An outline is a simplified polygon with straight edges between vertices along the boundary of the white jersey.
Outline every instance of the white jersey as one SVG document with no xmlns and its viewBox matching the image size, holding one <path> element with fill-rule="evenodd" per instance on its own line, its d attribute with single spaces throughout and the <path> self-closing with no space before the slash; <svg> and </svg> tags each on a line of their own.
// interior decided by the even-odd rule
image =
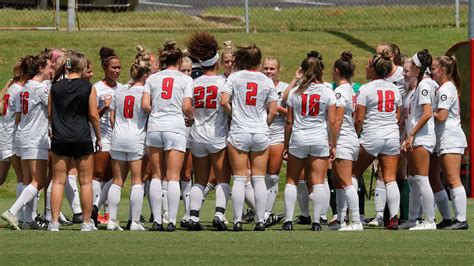
<svg viewBox="0 0 474 266">
<path fill-rule="evenodd" d="M 402 97 L 404 100 L 407 94 L 408 93 L 406 89 L 405 84 L 403 73 L 403 67 L 399 66 L 397 66 L 396 71 L 389 76 L 385 78 L 385 81 L 392 83 L 397 87 Z"/>
<path fill-rule="evenodd" d="M 181 72 L 176 70 L 163 70 L 152 75 L 147 79 L 144 91 L 150 94 L 152 102 L 152 109 L 149 117 L 148 132 L 164 131 L 173 132 L 186 136 L 186 129 L 182 104 L 184 98 L 188 98 L 192 99 L 193 93 L 192 86 L 193 82 L 192 78 Z"/>
<path fill-rule="evenodd" d="M 7 90 L 4 96 L 3 114 L 0 118 L 0 150 L 13 150 L 15 141 L 15 136 L 17 127 L 15 123 L 16 111 L 15 100 L 19 99 L 23 86 L 17 83 L 13 83 Z"/>
<path fill-rule="evenodd" d="M 355 110 L 356 98 L 351 84 L 346 83 L 337 87 L 334 92 L 336 99 L 336 107 L 344 107 L 344 116 L 339 135 L 337 143 L 337 146 L 358 146 L 358 140 L 356 132 L 354 126 L 353 114 Z"/>
<path fill-rule="evenodd" d="M 103 80 L 96 82 L 93 86 L 95 87 L 97 94 L 97 105 L 98 109 L 103 108 L 105 100 L 109 97 L 113 97 L 115 92 L 118 87 L 123 85 L 117 82 L 114 87 L 109 87 Z M 106 138 L 111 139 L 112 137 L 112 128 L 110 120 L 110 108 L 104 112 L 104 113 L 100 118 L 100 130 L 102 139 Z M 91 129 L 93 137 L 95 137 L 95 131 Z"/>
<path fill-rule="evenodd" d="M 232 101 L 232 118 L 230 132 L 235 133 L 260 133 L 268 135 L 267 114 L 267 104 L 278 100 L 278 98 L 273 81 L 262 73 L 255 71 L 242 70 L 230 74 L 224 86 L 223 92 L 230 94 Z"/>
<path fill-rule="evenodd" d="M 436 135 L 439 143 L 438 144 L 440 149 L 457 148 L 462 148 L 467 147 L 467 143 L 466 138 L 461 126 L 460 111 L 459 99 L 455 85 L 450 80 L 439 87 L 437 94 L 437 108 L 448 110 L 448 116 L 446 120 L 442 122 L 436 122 L 435 127 Z"/>
<path fill-rule="evenodd" d="M 285 127 L 286 118 L 277 112 L 275 119 L 269 127 L 269 131 L 270 135 L 278 136 L 280 135 L 284 136 L 284 125 Z M 278 106 L 282 106 L 280 107 L 286 108 L 286 101 L 282 99 L 284 92 L 288 86 L 288 84 L 280 81 L 276 86 L 275 88 L 277 93 L 278 100 L 277 101 Z"/>
<path fill-rule="evenodd" d="M 115 111 L 115 122 L 113 130 L 113 136 L 110 151 L 130 152 L 135 152 L 139 149 L 142 149 L 145 144 L 146 130 L 147 115 L 142 108 L 141 101 L 144 89 L 144 86 L 136 86 L 130 87 L 128 85 L 123 85 L 116 90 L 114 96 L 111 106 L 111 110 Z"/>
<path fill-rule="evenodd" d="M 293 108 L 293 115 L 294 119 L 293 123 L 292 132 L 290 140 L 290 144 L 296 146 L 329 145 L 328 141 L 327 116 L 327 111 L 328 107 L 336 104 L 336 98 L 333 90 L 322 84 L 311 83 L 304 93 L 300 94 L 295 91 L 300 87 L 293 88 L 290 92 L 287 103 L 287 105 Z"/>
<path fill-rule="evenodd" d="M 21 120 L 18 125 L 15 139 L 17 147 L 21 148 L 42 149 L 49 149 L 50 145 L 48 134 L 48 101 L 49 89 L 47 85 L 33 80 L 28 80 L 23 89 L 20 96 L 15 104 L 21 106 Z"/>
<path fill-rule="evenodd" d="M 220 144 L 225 143 L 229 132 L 228 118 L 220 104 L 221 94 L 226 79 L 219 75 L 203 75 L 194 80 L 193 88 L 194 87 L 193 101 L 194 111 L 194 123 L 191 128 L 190 137 L 190 141 L 195 143 L 216 144 Z"/>
<path fill-rule="evenodd" d="M 410 94 L 408 105 L 406 124 L 406 132 L 409 136 L 423 114 L 423 105 L 430 104 L 432 108 L 436 105 L 436 91 L 438 87 L 437 83 L 431 79 L 423 79 L 418 85 L 412 94 Z M 434 146 L 436 142 L 436 139 L 434 129 L 434 119 L 432 116 L 425 124 L 417 133 L 414 139 L 414 145 L 417 146 L 421 145 Z"/>
<path fill-rule="evenodd" d="M 357 104 L 362 105 L 366 107 L 366 111 L 361 138 L 366 141 L 369 141 L 373 139 L 399 139 L 399 126 L 398 128 L 396 113 L 398 108 L 402 107 L 402 99 L 399 89 L 394 84 L 381 79 L 377 79 L 361 86 L 357 96 Z"/>
</svg>

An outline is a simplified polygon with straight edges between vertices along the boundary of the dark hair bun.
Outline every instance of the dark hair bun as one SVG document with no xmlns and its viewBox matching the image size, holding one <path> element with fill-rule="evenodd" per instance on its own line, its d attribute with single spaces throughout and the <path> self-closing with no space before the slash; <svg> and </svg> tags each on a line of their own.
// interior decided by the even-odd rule
<svg viewBox="0 0 474 266">
<path fill-rule="evenodd" d="M 106 47 L 101 47 L 101 48 L 99 53 L 102 60 L 106 59 L 113 56 L 116 56 L 116 54 L 114 50 L 114 49 Z"/>
<path fill-rule="evenodd" d="M 171 51 L 175 49 L 176 43 L 174 40 L 166 40 L 164 43 L 164 50 L 167 51 Z"/>
<path fill-rule="evenodd" d="M 349 62 L 351 61 L 353 57 L 351 52 L 349 51 L 345 51 L 341 53 L 340 59 L 343 61 Z"/>
<path fill-rule="evenodd" d="M 381 57 L 382 58 L 386 60 L 390 60 L 393 54 L 391 53 L 389 49 L 383 49 L 383 50 L 380 55 Z"/>
<path fill-rule="evenodd" d="M 321 61 L 323 60 L 322 54 L 320 52 L 316 51 L 309 51 L 311 52 L 307 53 L 307 57 L 310 57 L 315 58 Z"/>
</svg>

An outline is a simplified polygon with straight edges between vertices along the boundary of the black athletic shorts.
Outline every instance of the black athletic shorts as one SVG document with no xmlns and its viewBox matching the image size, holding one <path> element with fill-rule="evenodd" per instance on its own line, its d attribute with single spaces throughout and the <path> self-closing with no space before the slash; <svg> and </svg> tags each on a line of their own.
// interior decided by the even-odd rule
<svg viewBox="0 0 474 266">
<path fill-rule="evenodd" d="M 75 159 L 79 159 L 80 157 L 94 153 L 94 150 L 92 141 L 88 142 L 68 143 L 61 143 L 52 141 L 51 146 L 51 151 L 58 155 L 63 156 L 72 157 Z"/>
</svg>

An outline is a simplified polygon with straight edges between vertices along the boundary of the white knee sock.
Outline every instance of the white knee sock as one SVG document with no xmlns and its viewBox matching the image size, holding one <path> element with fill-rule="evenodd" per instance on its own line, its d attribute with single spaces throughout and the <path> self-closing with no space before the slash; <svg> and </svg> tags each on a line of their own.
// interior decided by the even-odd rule
<svg viewBox="0 0 474 266">
<path fill-rule="evenodd" d="M 251 210 L 255 212 L 255 200 L 254 189 L 252 186 L 251 180 L 246 180 L 245 189 L 245 203 L 248 205 Z"/>
<path fill-rule="evenodd" d="M 353 223 L 360 223 L 359 204 L 359 200 L 357 192 L 354 186 L 352 185 L 345 187 L 344 190 L 347 200 L 348 206 L 351 213 L 351 218 Z"/>
<path fill-rule="evenodd" d="M 321 218 L 327 220 L 327 213 L 330 207 L 330 199 L 331 193 L 328 181 L 327 179 L 324 179 L 324 184 L 323 182 L 324 188 L 324 190 L 326 194 L 326 201 L 324 206 L 323 211 L 321 215 Z"/>
<path fill-rule="evenodd" d="M 267 188 L 265 184 L 265 176 L 252 176 L 251 181 L 252 179 L 252 185 L 254 189 L 255 193 L 254 194 L 255 198 L 256 222 L 265 222 L 264 217 L 267 201 Z"/>
<path fill-rule="evenodd" d="M 45 218 L 47 221 L 51 221 L 51 197 L 52 185 L 52 181 L 51 181 L 47 189 L 46 194 L 46 201 L 44 210 L 44 214 Z"/>
<path fill-rule="evenodd" d="M 214 184 L 210 183 L 207 183 L 207 184 L 204 191 L 204 198 L 206 198 L 210 191 L 214 190 L 215 187 Z"/>
<path fill-rule="evenodd" d="M 460 186 L 450 190 L 450 192 L 452 196 L 452 202 L 455 212 L 456 216 L 456 220 L 462 222 L 466 221 L 467 198 L 465 189 L 462 185 Z"/>
<path fill-rule="evenodd" d="M 121 196 L 121 192 L 122 188 L 118 185 L 114 184 L 112 184 L 109 189 L 107 197 L 109 202 L 109 216 L 112 221 L 117 221 L 117 214 Z"/>
<path fill-rule="evenodd" d="M 299 180 L 298 184 L 297 185 L 297 198 L 300 210 L 302 216 L 309 217 L 309 192 L 305 180 Z"/>
<path fill-rule="evenodd" d="M 390 216 L 390 218 L 392 218 L 396 215 L 398 215 L 398 213 L 400 202 L 400 195 L 397 183 L 398 182 L 394 181 L 392 182 L 384 184 L 386 185 L 386 197 L 388 205 Z"/>
<path fill-rule="evenodd" d="M 149 194 L 149 198 L 151 206 L 152 213 L 154 218 L 154 222 L 157 222 L 158 224 L 162 224 L 162 215 L 161 211 L 162 205 L 162 201 L 164 198 L 162 192 L 162 187 L 161 180 L 158 178 L 154 178 L 150 180 Z"/>
<path fill-rule="evenodd" d="M 434 199 L 438 208 L 443 219 L 447 220 L 451 220 L 451 211 L 449 205 L 449 201 L 448 196 L 445 189 L 442 189 L 442 190 L 435 193 L 434 194 Z"/>
<path fill-rule="evenodd" d="M 77 184 L 77 176 L 73 175 L 69 175 L 65 184 L 65 193 L 71 208 L 73 214 L 82 213 L 82 211 L 80 203 L 80 199 Z"/>
<path fill-rule="evenodd" d="M 410 189 L 409 198 L 409 216 L 408 220 L 413 222 L 414 221 L 419 218 L 422 218 L 419 216 L 421 205 L 421 200 L 420 191 L 418 185 L 416 181 L 415 176 L 408 176 L 407 180 L 409 184 Z"/>
<path fill-rule="evenodd" d="M 180 195 L 180 186 L 178 181 L 168 181 L 168 199 L 169 217 L 169 221 L 175 225 L 176 225 L 176 219 L 179 207 Z"/>
<path fill-rule="evenodd" d="M 233 218 L 234 224 L 238 222 L 241 222 L 245 199 L 245 194 L 246 176 L 234 176 L 234 182 L 232 188 L 232 194 L 233 214 Z"/>
<path fill-rule="evenodd" d="M 32 207 L 32 211 L 31 218 L 32 216 L 32 221 L 34 221 L 37 216 L 38 202 L 39 204 L 40 199 L 41 191 L 38 191 L 37 195 L 34 198 Z"/>
<path fill-rule="evenodd" d="M 18 199 L 22 192 L 25 186 L 24 186 L 22 182 L 18 183 L 17 182 L 16 193 L 16 199 Z M 18 211 L 17 216 L 20 221 L 23 221 L 23 208 L 22 208 Z"/>
<path fill-rule="evenodd" d="M 384 210 L 386 205 L 386 193 L 385 184 L 383 180 L 381 180 L 377 179 L 376 181 L 375 196 L 374 201 L 376 213 L 376 217 L 380 219 L 383 219 Z"/>
<path fill-rule="evenodd" d="M 101 182 L 96 180 L 94 180 L 92 181 L 93 195 L 93 203 L 95 206 L 97 202 L 98 203 L 100 197 L 101 191 Z"/>
<path fill-rule="evenodd" d="M 104 183 L 104 184 L 101 189 L 100 195 L 97 201 L 96 201 L 94 205 L 95 205 L 100 209 L 103 204 L 107 201 L 108 192 L 110 188 L 113 183 L 113 179 L 110 180 Z"/>
<path fill-rule="evenodd" d="M 421 197 L 421 202 L 424 214 L 425 214 L 425 220 L 430 223 L 434 222 L 435 215 L 434 204 L 434 199 L 433 192 L 430 185 L 428 176 L 415 175 L 416 182 L 420 191 Z"/>
<path fill-rule="evenodd" d="M 189 219 L 190 213 L 190 193 L 192 185 L 192 182 L 190 181 L 180 181 L 181 195 L 183 201 L 185 213 L 185 219 Z"/>
<path fill-rule="evenodd" d="M 346 197 L 345 189 L 336 189 L 336 199 L 337 215 L 337 219 L 339 222 L 343 222 L 344 219 L 346 214 L 344 210 L 343 210 L 345 205 L 347 204 L 347 200 L 348 200 Z"/>
<path fill-rule="evenodd" d="M 228 200 L 229 200 L 230 194 L 230 188 L 229 184 L 225 183 L 219 183 L 216 188 L 216 205 L 215 216 L 216 216 L 222 221 L 224 220 L 224 216 Z"/>
<path fill-rule="evenodd" d="M 278 187 L 279 175 L 275 174 L 267 174 L 265 177 L 265 182 L 267 189 L 267 200 L 265 214 L 264 220 L 265 218 L 265 221 L 272 212 L 273 208 L 277 195 L 278 191 Z"/>
<path fill-rule="evenodd" d="M 131 220 L 137 223 L 141 222 L 140 221 L 140 215 L 141 215 L 144 196 L 144 186 L 141 184 L 135 184 L 137 185 L 132 185 L 130 195 L 130 212 Z M 110 198 L 109 200 L 109 205 L 110 203 Z"/>
<path fill-rule="evenodd" d="M 34 186 L 30 184 L 31 185 L 26 186 L 21 194 L 9 210 L 11 214 L 17 215 L 18 212 L 29 202 L 35 197 L 38 192 L 38 190 Z M 25 211 L 25 217 L 23 218 L 27 218 L 28 214 L 29 213 Z M 31 211 L 29 214 L 31 215 Z M 23 220 L 26 221 L 26 220 L 27 219 Z"/>
<path fill-rule="evenodd" d="M 357 193 L 358 191 L 358 180 L 357 178 L 353 176 L 352 179 L 352 184 L 356 190 Z"/>
<path fill-rule="evenodd" d="M 313 185 L 313 192 L 314 218 L 314 222 L 319 223 L 321 216 L 323 212 L 326 207 L 327 197 L 328 195 L 325 190 L 324 185 L 325 184 L 315 184 L 317 185 Z"/>
<path fill-rule="evenodd" d="M 204 186 L 196 183 L 192 186 L 190 193 L 190 219 L 195 222 L 199 222 L 200 218 L 199 219 L 199 214 L 202 204 L 204 196 Z"/>
<path fill-rule="evenodd" d="M 286 184 L 284 194 L 285 217 L 285 222 L 288 221 L 292 221 L 293 219 L 294 214 L 295 204 L 297 200 L 297 187 L 294 185 L 290 184 Z"/>
<path fill-rule="evenodd" d="M 162 204 L 163 212 L 168 212 L 169 207 L 168 200 L 168 181 L 163 181 L 162 186 L 162 193 L 163 199 Z"/>
</svg>

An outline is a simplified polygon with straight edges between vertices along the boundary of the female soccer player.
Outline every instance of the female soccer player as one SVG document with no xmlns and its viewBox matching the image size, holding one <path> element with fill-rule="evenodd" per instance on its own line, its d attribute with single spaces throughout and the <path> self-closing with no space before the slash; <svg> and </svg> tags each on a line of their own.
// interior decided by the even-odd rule
<svg viewBox="0 0 474 266">
<path fill-rule="evenodd" d="M 337 136 L 336 127 L 336 99 L 333 91 L 323 83 L 321 61 L 314 57 L 307 57 L 301 62 L 302 79 L 298 86 L 290 91 L 287 102 L 288 108 L 288 114 L 285 129 L 285 147 L 284 154 L 288 156 L 287 175 L 287 184 L 285 188 L 285 222 L 283 226 L 283 230 L 293 230 L 292 222 L 297 194 L 297 184 L 302 171 L 309 162 L 310 179 L 313 185 L 314 222 L 311 229 L 315 231 L 322 231 L 319 221 L 329 197 L 324 188 L 324 182 L 327 172 L 328 160 L 335 157 Z"/>
<path fill-rule="evenodd" d="M 32 200 L 43 187 L 46 176 L 49 146 L 47 110 L 49 89 L 43 82 L 51 77 L 53 71 L 51 61 L 41 56 L 27 56 L 22 65 L 22 71 L 27 81 L 19 99 L 21 102 L 21 109 L 16 108 L 17 113 L 16 116 L 20 121 L 18 125 L 15 140 L 20 152 L 22 170 L 24 177 L 31 182 L 24 190 L 9 210 L 4 211 L 1 217 L 11 225 L 13 229 L 20 230 L 18 225 L 17 214 L 26 204 Z M 25 211 L 24 220 L 24 228 L 34 227 L 34 217 L 32 217 L 32 211 Z M 15 105 L 20 106 L 19 101 Z"/>
<path fill-rule="evenodd" d="M 59 231 L 58 221 L 63 198 L 64 187 L 68 177 L 68 165 L 72 157 L 78 170 L 78 175 L 81 188 L 81 201 L 83 213 L 83 222 L 81 231 L 92 231 L 96 230 L 91 217 L 93 201 L 92 188 L 93 166 L 93 154 L 94 150 L 89 123 L 91 123 L 95 131 L 96 141 L 95 146 L 99 151 L 101 147 L 101 138 L 99 124 L 99 115 L 97 111 L 96 94 L 95 90 L 85 78 L 87 69 L 87 60 L 84 55 L 76 52 L 68 52 L 64 64 L 58 68 L 62 71 L 57 72 L 54 78 L 49 99 L 49 117 L 52 127 L 52 138 L 51 143 L 53 180 L 51 192 L 51 212 L 52 218 L 48 231 Z"/>
<path fill-rule="evenodd" d="M 220 61 L 223 67 L 224 72 L 223 75 L 226 79 L 234 70 L 235 56 L 235 54 L 237 50 L 234 46 L 232 41 L 229 40 L 224 42 L 224 49 L 220 57 Z"/>
<path fill-rule="evenodd" d="M 152 75 L 147 79 L 142 100 L 142 107 L 144 111 L 150 113 L 148 124 L 146 143 L 152 170 L 152 179 L 150 183 L 150 195 L 154 220 L 152 230 L 163 231 L 161 215 L 161 178 L 165 176 L 168 180 L 168 190 L 169 218 L 168 231 L 176 231 L 176 218 L 179 206 L 180 190 L 179 179 L 186 149 L 186 126 L 190 126 L 193 122 L 192 93 L 192 78 L 179 71 L 183 54 L 174 41 L 166 41 L 159 57 L 160 65 L 164 70 Z"/>
<path fill-rule="evenodd" d="M 232 116 L 231 126 L 228 141 L 229 158 L 234 178 L 232 197 L 234 213 L 234 231 L 242 231 L 242 214 L 245 197 L 245 185 L 248 174 L 248 164 L 250 160 L 250 172 L 251 180 L 255 193 L 255 200 L 257 221 L 254 231 L 265 231 L 264 217 L 267 195 L 264 177 L 266 172 L 268 157 L 268 147 L 270 142 L 268 134 L 268 127 L 274 120 L 277 109 L 277 94 L 272 80 L 259 71 L 261 60 L 261 51 L 257 46 L 251 45 L 247 47 L 240 47 L 235 54 L 235 63 L 234 67 L 236 71 L 229 75 L 225 84 L 220 102 L 227 114 Z"/>
<path fill-rule="evenodd" d="M 454 56 L 441 56 L 434 60 L 432 66 L 432 74 L 433 78 L 440 86 L 437 92 L 437 109 L 434 113 L 437 142 L 437 150 L 442 171 L 446 174 L 446 182 L 450 190 L 455 214 L 455 219 L 452 224 L 442 229 L 459 230 L 464 230 L 468 229 L 468 224 L 466 220 L 466 211 L 467 205 L 466 192 L 461 182 L 460 175 L 461 159 L 467 144 L 466 138 L 460 123 L 460 112 L 459 97 L 461 86 L 461 82 L 458 71 L 457 61 Z"/>
<path fill-rule="evenodd" d="M 393 64 L 391 60 L 392 54 L 386 48 L 380 53 L 371 58 L 366 66 L 366 78 L 371 81 L 360 88 L 357 98 L 357 104 L 355 120 L 355 127 L 357 134 L 360 134 L 360 148 L 358 158 L 354 165 L 352 175 L 357 178 L 361 178 L 363 173 L 370 164 L 377 158 L 381 166 L 383 179 L 386 187 L 387 195 L 387 200 L 390 213 L 390 221 L 387 227 L 389 229 L 398 229 L 398 213 L 400 196 L 396 180 L 396 176 L 400 146 L 398 120 L 400 116 L 402 101 L 399 89 L 394 84 L 384 80 L 392 71 Z"/>
</svg>

